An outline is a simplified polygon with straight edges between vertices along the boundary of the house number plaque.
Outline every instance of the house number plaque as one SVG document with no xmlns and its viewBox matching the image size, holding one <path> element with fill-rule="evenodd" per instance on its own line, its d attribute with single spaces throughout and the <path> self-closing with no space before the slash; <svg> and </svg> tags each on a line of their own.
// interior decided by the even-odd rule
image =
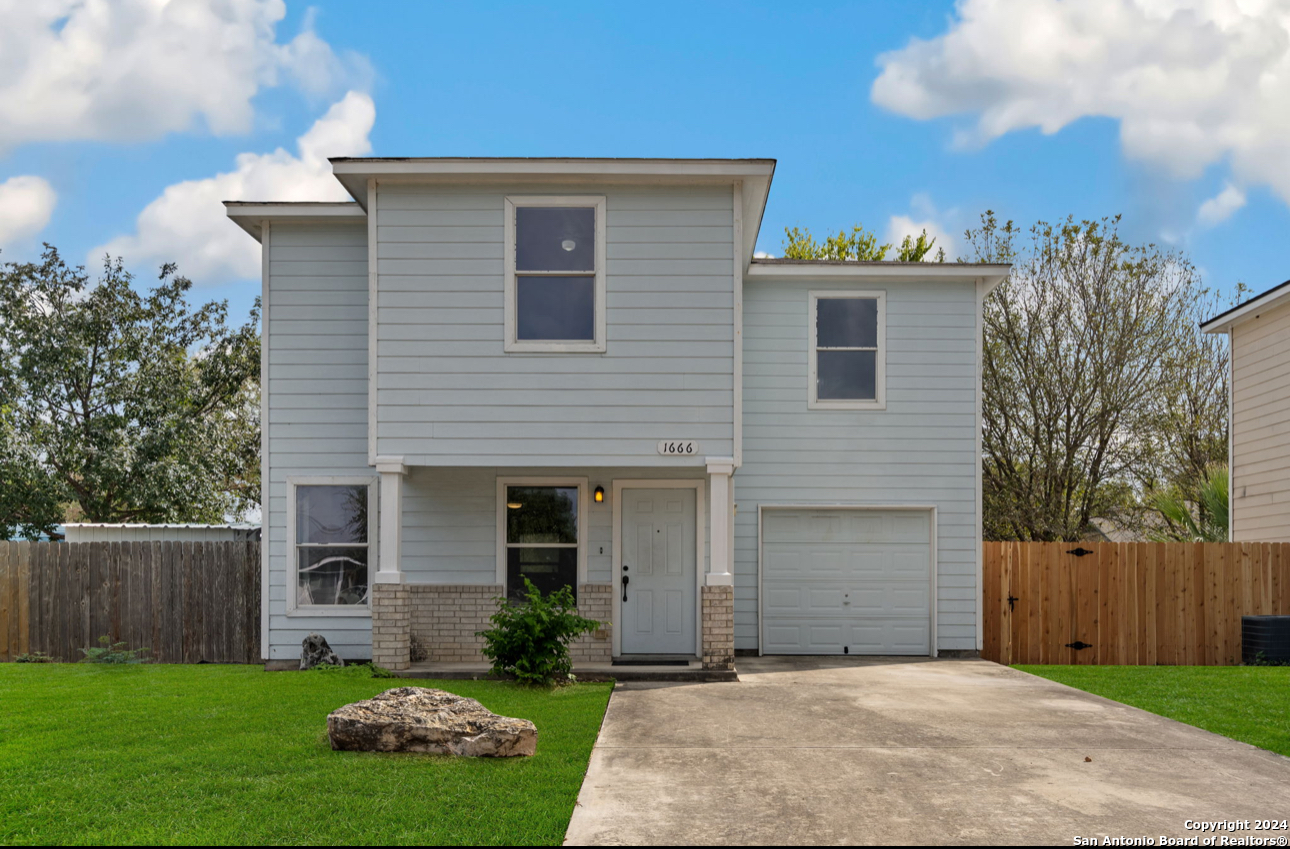
<svg viewBox="0 0 1290 849">
<path fill-rule="evenodd" d="M 690 440 L 663 440 L 658 443 L 657 448 L 658 453 L 662 455 L 677 456 L 692 456 L 697 455 L 699 451 L 699 447 L 697 442 Z"/>
</svg>

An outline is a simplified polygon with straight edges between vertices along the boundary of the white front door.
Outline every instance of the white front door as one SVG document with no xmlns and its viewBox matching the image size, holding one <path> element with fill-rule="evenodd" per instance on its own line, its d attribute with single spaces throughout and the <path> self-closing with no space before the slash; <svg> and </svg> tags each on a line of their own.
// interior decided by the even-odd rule
<svg viewBox="0 0 1290 849">
<path fill-rule="evenodd" d="M 622 494 L 622 566 L 618 590 L 621 600 L 621 650 L 623 654 L 677 654 L 694 655 L 696 651 L 696 493 L 694 489 L 623 489 Z"/>
</svg>

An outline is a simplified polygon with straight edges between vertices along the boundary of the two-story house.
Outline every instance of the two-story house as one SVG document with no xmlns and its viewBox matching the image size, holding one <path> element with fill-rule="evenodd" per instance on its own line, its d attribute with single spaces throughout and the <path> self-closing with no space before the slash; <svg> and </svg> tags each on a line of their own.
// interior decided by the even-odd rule
<svg viewBox="0 0 1290 849">
<path fill-rule="evenodd" d="M 227 203 L 230 217 L 261 242 L 263 253 L 264 654 L 271 664 L 291 661 L 308 631 L 321 631 L 341 655 L 405 669 L 413 656 L 431 661 L 476 661 L 494 597 L 518 597 L 527 579 L 543 590 L 572 586 L 582 612 L 609 625 L 575 645 L 575 661 L 700 658 L 708 668 L 730 668 L 736 650 L 769 653 L 919 655 L 974 652 L 981 642 L 979 409 L 982 298 L 1007 275 L 1007 266 L 944 263 L 836 263 L 753 259 L 774 160 L 337 158 L 331 163 L 354 203 Z"/>
</svg>

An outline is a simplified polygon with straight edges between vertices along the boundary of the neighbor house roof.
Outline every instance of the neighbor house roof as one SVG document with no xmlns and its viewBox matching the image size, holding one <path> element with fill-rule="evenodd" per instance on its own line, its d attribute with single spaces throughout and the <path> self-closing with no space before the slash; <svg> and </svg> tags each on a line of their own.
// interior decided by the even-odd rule
<svg viewBox="0 0 1290 849">
<path fill-rule="evenodd" d="M 1290 302 L 1290 279 L 1200 324 L 1202 331 L 1209 333 L 1226 332 L 1232 327 L 1258 315 L 1263 312 Z"/>
</svg>

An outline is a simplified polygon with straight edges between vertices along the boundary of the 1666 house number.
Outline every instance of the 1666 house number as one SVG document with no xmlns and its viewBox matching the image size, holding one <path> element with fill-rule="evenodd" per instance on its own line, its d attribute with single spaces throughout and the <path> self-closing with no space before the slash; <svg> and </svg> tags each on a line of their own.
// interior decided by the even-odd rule
<svg viewBox="0 0 1290 849">
<path fill-rule="evenodd" d="M 693 456 L 698 454 L 699 447 L 697 442 L 690 440 L 663 440 L 658 443 L 657 448 L 658 453 L 662 455 L 679 456 Z"/>
</svg>

